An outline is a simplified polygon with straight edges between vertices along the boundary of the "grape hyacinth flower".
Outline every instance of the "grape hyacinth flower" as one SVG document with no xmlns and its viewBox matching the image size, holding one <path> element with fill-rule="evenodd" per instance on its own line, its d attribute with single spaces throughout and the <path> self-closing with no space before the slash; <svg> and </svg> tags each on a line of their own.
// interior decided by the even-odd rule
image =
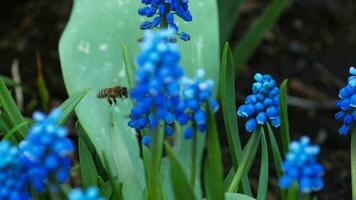
<svg viewBox="0 0 356 200">
<path fill-rule="evenodd" d="M 169 38 L 174 34 L 173 30 L 169 29 L 167 30 L 161 30 L 157 32 L 146 31 L 144 40 L 141 46 L 141 51 L 136 61 L 138 66 L 135 75 L 136 85 L 131 91 L 131 96 L 136 104 L 131 110 L 129 126 L 139 131 L 145 128 L 154 128 L 158 126 L 160 122 L 164 122 L 166 135 L 171 136 L 173 133 L 172 125 L 175 119 L 174 116 L 173 109 L 179 102 L 179 89 L 180 91 L 179 81 L 183 74 L 183 70 L 179 64 L 180 56 L 177 45 L 178 44 L 169 42 Z M 146 135 L 142 140 L 143 144 L 148 145 L 150 141 L 150 136 Z"/>
<path fill-rule="evenodd" d="M 67 129 L 57 125 L 60 115 L 60 110 L 55 108 L 48 117 L 44 113 L 36 112 L 32 115 L 36 123 L 31 128 L 25 139 L 19 144 L 20 154 L 20 161 L 25 169 L 32 186 L 39 192 L 41 192 L 45 189 L 46 185 L 50 185 L 50 186 L 67 181 L 72 163 L 69 156 L 74 150 L 74 146 L 71 140 L 67 136 Z"/>
<path fill-rule="evenodd" d="M 99 190 L 98 188 L 94 187 L 90 187 L 85 191 L 84 191 L 81 189 L 75 189 L 70 192 L 68 196 L 68 200 L 105 200 L 105 198 L 100 197 Z"/>
<path fill-rule="evenodd" d="M 23 169 L 19 160 L 20 153 L 17 147 L 11 145 L 9 141 L 5 140 L 0 142 L 0 184 L 1 182 L 0 190 L 0 200 L 6 200 L 8 199 L 13 200 L 18 199 L 25 200 L 29 200 L 30 196 L 28 190 L 27 177 Z"/>
<path fill-rule="evenodd" d="M 341 121 L 343 121 L 343 124 L 339 130 L 340 135 L 346 135 L 349 131 L 350 130 L 352 125 L 356 120 L 356 109 L 355 111 L 356 103 L 356 68 L 354 67 L 350 67 L 349 72 L 351 75 L 348 80 L 348 84 L 339 91 L 339 96 L 340 100 L 337 101 L 336 106 L 336 107 L 341 110 L 337 113 L 335 115 L 336 120 Z"/>
<path fill-rule="evenodd" d="M 192 16 L 188 8 L 188 0 L 142 0 L 142 3 L 146 5 L 138 10 L 139 15 L 148 17 L 149 18 L 154 17 L 152 21 L 144 21 L 140 27 L 142 30 L 155 28 L 163 24 L 174 30 L 177 35 L 178 35 L 180 39 L 186 41 L 190 40 L 190 36 L 184 32 L 179 33 L 179 28 L 175 22 L 174 15 L 176 15 L 183 19 L 184 21 L 188 22 L 192 21 Z M 165 28 L 167 27 L 162 27 Z"/>
<path fill-rule="evenodd" d="M 206 103 L 209 103 L 213 112 L 217 112 L 219 106 L 217 102 L 213 97 L 213 92 L 214 82 L 211 80 L 203 80 L 205 74 L 204 70 L 200 69 L 197 73 L 195 80 L 185 77 L 182 81 L 182 98 L 178 106 L 175 110 L 176 117 L 180 124 L 185 125 L 189 123 L 191 124 L 184 132 L 184 137 L 189 140 L 193 135 L 195 126 L 201 132 L 205 132 L 207 129 L 207 118 L 205 110 Z"/>
<path fill-rule="evenodd" d="M 283 160 L 282 169 L 284 174 L 279 180 L 279 186 L 284 189 L 290 188 L 294 181 L 297 181 L 298 187 L 301 192 L 306 193 L 321 190 L 324 186 L 324 182 L 322 178 L 324 173 L 324 169 L 322 165 L 317 162 L 317 156 L 320 150 L 318 146 L 310 144 L 310 139 L 305 136 L 298 141 L 294 141 L 290 143 L 289 150 L 284 161 Z"/>
<path fill-rule="evenodd" d="M 248 132 L 252 132 L 256 130 L 257 125 L 264 125 L 269 119 L 274 127 L 280 127 L 279 106 L 279 89 L 274 81 L 271 76 L 267 74 L 263 75 L 257 72 L 254 77 L 256 82 L 253 84 L 252 89 L 253 94 L 246 97 L 245 104 L 239 107 L 237 114 L 241 117 L 250 118 L 245 124 L 245 128 Z"/>
</svg>

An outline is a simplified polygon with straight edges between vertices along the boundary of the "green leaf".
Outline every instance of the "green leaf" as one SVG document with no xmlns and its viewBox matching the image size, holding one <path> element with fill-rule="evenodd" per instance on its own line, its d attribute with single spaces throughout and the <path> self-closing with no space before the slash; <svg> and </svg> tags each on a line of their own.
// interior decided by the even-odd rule
<svg viewBox="0 0 356 200">
<path fill-rule="evenodd" d="M 82 183 L 85 188 L 87 188 L 91 186 L 97 186 L 97 179 L 98 175 L 95 164 L 90 152 L 85 143 L 83 139 L 79 138 L 79 156 L 81 173 L 81 177 Z"/>
<path fill-rule="evenodd" d="M 192 200 L 196 199 L 194 192 L 185 174 L 184 170 L 171 146 L 166 141 L 165 146 L 165 148 L 167 152 L 170 159 L 170 175 L 171 177 L 174 194 L 174 198 L 177 199 Z"/>
<path fill-rule="evenodd" d="M 296 200 L 300 199 L 298 197 L 298 186 L 297 182 L 294 182 L 293 184 L 288 191 L 288 198 L 286 199 L 291 200 Z"/>
<path fill-rule="evenodd" d="M 121 188 L 122 190 L 122 184 L 119 180 L 118 177 L 115 177 L 106 182 L 105 183 L 100 189 L 100 195 L 105 198 L 109 200 L 110 199 L 112 199 L 112 197 L 116 190 Z"/>
<path fill-rule="evenodd" d="M 351 133 L 351 169 L 352 187 L 352 198 L 355 199 L 356 199 L 356 128 L 354 127 L 353 126 Z"/>
<path fill-rule="evenodd" d="M 255 198 L 253 198 L 247 195 L 238 193 L 225 193 L 225 200 L 255 200 Z"/>
<path fill-rule="evenodd" d="M 259 176 L 259 181 L 257 193 L 257 199 L 259 200 L 263 200 L 267 199 L 267 195 L 268 183 L 269 175 L 268 177 L 269 171 L 268 154 L 268 150 L 266 138 L 265 133 L 263 128 L 261 131 L 261 164 Z"/>
<path fill-rule="evenodd" d="M 14 133 L 19 131 L 19 129 L 25 126 L 28 126 L 29 122 L 27 121 L 25 121 L 17 125 L 10 130 L 6 133 L 3 139 L 9 139 L 15 136 L 13 135 Z"/>
<path fill-rule="evenodd" d="M 50 96 L 47 88 L 46 83 L 43 76 L 43 67 L 41 59 L 38 53 L 36 53 L 37 67 L 37 85 L 40 99 L 42 107 L 43 110 L 47 112 L 48 110 L 48 104 Z"/>
<path fill-rule="evenodd" d="M 123 53 L 124 62 L 126 74 L 128 81 L 129 90 L 130 89 L 132 89 L 135 85 L 135 77 L 134 73 L 136 68 L 135 67 L 134 59 L 133 58 L 132 54 L 126 45 L 122 45 L 122 49 Z"/>
<path fill-rule="evenodd" d="M 240 140 L 238 127 L 237 120 L 237 116 L 236 112 L 230 112 L 232 111 L 236 111 L 235 98 L 236 97 L 234 63 L 232 55 L 231 50 L 228 43 L 225 43 L 222 56 L 221 70 L 220 77 L 220 95 L 225 127 L 227 133 L 227 137 L 231 156 L 233 165 L 236 170 L 241 162 L 242 154 L 242 149 Z M 252 194 L 248 178 L 249 177 L 245 174 L 242 179 L 242 188 L 244 193 L 251 196 Z"/>
<path fill-rule="evenodd" d="M 88 93 L 91 90 L 87 89 L 82 89 L 71 96 L 64 102 L 59 106 L 59 108 L 61 111 L 61 115 L 59 121 L 58 119 L 58 124 L 60 125 L 64 125 L 67 121 L 70 116 L 76 107 Z"/>
<path fill-rule="evenodd" d="M 220 26 L 221 42 L 223 43 L 229 40 L 233 31 L 234 28 L 238 20 L 241 6 L 245 1 L 246 0 L 226 0 L 222 1 L 218 1 L 219 13 L 220 22 Z"/>
<path fill-rule="evenodd" d="M 229 171 L 224 180 L 224 191 L 227 191 L 235 175 L 235 171 L 236 171 L 233 166 Z"/>
<path fill-rule="evenodd" d="M 282 157 L 280 152 L 279 147 L 275 138 L 274 133 L 268 122 L 267 124 L 267 128 L 270 142 L 273 158 L 275 167 L 274 167 L 276 171 L 277 177 L 278 178 L 280 178 L 281 177 L 283 173 L 281 168 L 282 164 Z"/>
<path fill-rule="evenodd" d="M 260 126 L 251 136 L 248 143 L 245 148 L 243 152 L 243 154 L 241 162 L 231 183 L 229 187 L 228 192 L 236 192 L 238 189 L 239 183 L 244 173 L 247 173 L 253 162 L 255 158 L 255 154 L 258 148 L 258 146 L 260 139 L 261 134 L 260 133 L 262 129 Z"/>
<path fill-rule="evenodd" d="M 233 54 L 237 65 L 236 72 L 242 68 L 255 50 L 259 46 L 267 32 L 272 28 L 277 21 L 282 12 L 285 10 L 291 1 L 292 0 L 273 0 L 267 8 L 263 12 L 259 18 L 254 22 L 249 30 L 237 44 L 234 49 L 234 53 Z"/>
<path fill-rule="evenodd" d="M 219 143 L 219 139 L 217 126 L 214 114 L 211 110 L 209 104 L 207 107 L 208 120 L 207 139 L 207 155 L 204 166 L 204 178 L 206 195 L 208 200 L 220 200 L 224 199 L 223 173 L 223 170 L 221 154 L 221 148 Z"/>
<path fill-rule="evenodd" d="M 19 82 L 15 81 L 12 79 L 2 75 L 0 75 L 0 80 L 4 82 L 7 86 L 14 87 L 20 87 L 24 88 L 26 87 Z"/>
<path fill-rule="evenodd" d="M 288 80 L 284 80 L 281 85 L 280 88 L 279 105 L 279 109 L 281 121 L 281 129 L 280 127 L 281 133 L 281 139 L 283 148 L 283 152 L 284 154 L 288 152 L 289 148 L 290 138 L 289 126 L 288 117 L 287 96 L 287 86 Z"/>
<path fill-rule="evenodd" d="M 24 123 L 25 121 L 23 117 L 17 107 L 11 95 L 3 81 L 0 80 L 0 105 L 2 109 L 6 114 L 8 118 L 9 125 L 11 125 L 11 127 L 15 127 L 20 124 Z M 15 135 L 13 136 L 15 137 L 11 137 L 11 141 L 17 143 L 21 141 L 29 130 L 29 126 L 23 126 L 17 130 Z"/>
</svg>

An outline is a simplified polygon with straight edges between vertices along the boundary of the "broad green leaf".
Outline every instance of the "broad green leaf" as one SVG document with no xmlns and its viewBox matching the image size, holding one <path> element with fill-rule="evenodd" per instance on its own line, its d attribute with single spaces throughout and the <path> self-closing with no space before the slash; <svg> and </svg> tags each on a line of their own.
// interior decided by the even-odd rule
<svg viewBox="0 0 356 200">
<path fill-rule="evenodd" d="M 251 136 L 243 152 L 243 154 L 241 162 L 230 185 L 228 189 L 228 192 L 236 192 L 238 189 L 239 184 L 244 173 L 248 173 L 249 170 L 255 158 L 255 154 L 258 148 L 261 135 L 260 133 L 262 128 L 263 127 L 259 127 Z"/>
<path fill-rule="evenodd" d="M 227 137 L 231 156 L 234 169 L 237 169 L 242 157 L 242 149 L 239 134 L 237 119 L 235 100 L 236 95 L 235 91 L 235 80 L 234 63 L 232 55 L 231 50 L 228 43 L 225 43 L 222 56 L 221 70 L 220 75 L 220 96 L 225 127 L 227 133 Z M 242 188 L 244 193 L 251 196 L 252 194 L 248 178 L 249 177 L 245 174 L 242 179 Z"/>
<path fill-rule="evenodd" d="M 11 95 L 3 81 L 0 80 L 0 106 L 5 114 L 7 115 L 9 124 L 12 127 L 18 126 L 17 125 L 25 122 L 24 118 L 23 117 L 17 107 Z M 29 128 L 28 126 L 23 126 L 16 131 L 17 134 L 10 138 L 13 142 L 17 143 L 22 139 L 23 139 L 27 132 L 28 132 Z"/>
<path fill-rule="evenodd" d="M 352 198 L 355 199 L 356 199 L 356 128 L 354 127 L 353 126 L 351 133 L 351 169 L 352 187 Z"/>
<path fill-rule="evenodd" d="M 288 149 L 290 141 L 290 137 L 289 126 L 288 115 L 287 96 L 287 86 L 288 80 L 284 80 L 281 85 L 280 87 L 279 102 L 279 112 L 281 120 L 281 126 L 280 128 L 282 145 L 283 147 L 283 152 L 284 154 L 288 152 Z"/>
<path fill-rule="evenodd" d="M 112 152 L 129 152 L 133 160 L 140 162 L 138 144 L 133 131 L 127 125 L 131 104 L 130 100 L 119 101 L 117 106 L 110 106 L 105 100 L 97 99 L 96 94 L 100 89 L 117 85 L 129 86 L 125 69 L 121 44 L 127 45 L 135 56 L 138 52 L 139 44 L 135 41 L 143 35 L 139 27 L 144 18 L 137 16 L 137 9 L 143 6 L 140 1 L 118 0 L 75 0 L 72 13 L 68 24 L 62 36 L 59 47 L 60 57 L 63 75 L 68 93 L 72 95 L 83 88 L 91 88 L 90 92 L 76 109 L 79 120 L 88 134 L 101 158 L 107 157 L 112 158 Z M 215 0 L 191 1 L 189 5 L 194 19 L 192 23 L 183 23 L 181 19 L 177 19 L 180 29 L 191 34 L 192 40 L 188 42 L 178 41 L 182 54 L 182 61 L 181 65 L 185 67 L 187 75 L 194 75 L 198 67 L 205 69 L 207 76 L 217 81 L 219 76 L 219 41 L 217 9 Z M 114 117 L 118 127 L 117 134 L 121 136 L 125 142 L 125 149 L 110 146 L 110 140 L 108 136 L 110 131 L 109 112 L 115 112 Z M 109 158 L 107 167 L 112 176 L 118 173 L 118 169 L 113 160 Z M 144 172 L 141 164 L 133 165 L 136 172 Z M 140 181 L 144 175 L 139 175 Z M 124 197 L 126 187 L 124 183 Z"/>
<path fill-rule="evenodd" d="M 244 66 L 255 50 L 260 44 L 264 38 L 266 34 L 274 25 L 277 21 L 282 12 L 285 10 L 291 1 L 292 0 L 273 0 L 267 8 L 263 12 L 259 17 L 252 25 L 248 31 L 236 45 L 234 49 L 233 53 L 236 63 L 236 72 Z"/>
<path fill-rule="evenodd" d="M 204 177 L 205 189 L 206 195 L 208 200 L 220 200 L 224 199 L 223 171 L 222 161 L 221 154 L 221 148 L 219 143 L 219 139 L 217 126 L 214 114 L 211 110 L 209 104 L 207 107 L 208 120 L 207 139 L 207 156 L 204 165 Z"/>
<path fill-rule="evenodd" d="M 225 193 L 225 200 L 256 200 L 256 199 L 244 194 L 236 193 Z"/>
<path fill-rule="evenodd" d="M 255 199 L 262 200 L 268 199 L 267 198 L 268 182 L 269 178 L 268 174 L 269 174 L 268 154 L 268 150 L 266 138 L 265 133 L 263 128 L 261 131 L 261 164 L 259 176 L 259 180 L 257 194 L 257 198 Z"/>
<path fill-rule="evenodd" d="M 61 115 L 58 121 L 59 126 L 60 125 L 64 125 L 67 121 L 70 116 L 73 112 L 76 107 L 86 95 L 89 91 L 89 89 L 82 89 L 74 94 L 70 97 L 64 102 L 59 106 L 59 108 L 61 111 Z"/>
<path fill-rule="evenodd" d="M 104 184 L 100 189 L 100 195 L 105 198 L 109 200 L 110 199 L 111 199 L 113 195 L 116 191 L 116 190 L 121 188 L 122 190 L 122 184 L 119 180 L 118 177 L 114 177 L 106 182 Z"/>
<path fill-rule="evenodd" d="M 82 183 L 85 188 L 87 188 L 91 186 L 97 186 L 97 179 L 98 175 L 95 164 L 90 152 L 85 143 L 83 139 L 79 138 L 79 159 L 80 163 L 81 177 Z"/>
<path fill-rule="evenodd" d="M 170 159 L 170 175 L 171 177 L 175 200 L 176 199 L 192 200 L 196 199 L 193 189 L 190 184 L 186 176 L 182 166 L 180 163 L 171 146 L 166 142 L 165 144 L 165 148 L 167 152 Z"/>
<path fill-rule="evenodd" d="M 244 0 L 220 0 L 219 2 L 218 0 L 219 14 L 220 22 L 220 26 L 221 42 L 223 43 L 229 40 L 233 31 L 233 29 L 238 21 L 240 10 L 241 5 L 246 1 Z"/>
</svg>

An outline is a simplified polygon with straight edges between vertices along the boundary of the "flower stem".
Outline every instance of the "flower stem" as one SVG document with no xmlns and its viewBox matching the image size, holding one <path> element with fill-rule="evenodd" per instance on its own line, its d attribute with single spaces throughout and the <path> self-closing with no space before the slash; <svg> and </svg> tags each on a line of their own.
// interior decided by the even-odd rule
<svg viewBox="0 0 356 200">
<path fill-rule="evenodd" d="M 195 124 L 194 122 L 193 129 L 193 136 L 192 141 L 191 158 L 192 158 L 191 163 L 192 161 L 191 170 L 191 183 L 193 189 L 195 185 L 196 168 L 196 164 L 197 144 L 197 129 Z"/>
<path fill-rule="evenodd" d="M 350 153 L 351 159 L 351 169 L 352 187 L 352 199 L 356 199 L 356 127 L 353 127 L 352 131 L 351 132 L 351 155 Z"/>
</svg>

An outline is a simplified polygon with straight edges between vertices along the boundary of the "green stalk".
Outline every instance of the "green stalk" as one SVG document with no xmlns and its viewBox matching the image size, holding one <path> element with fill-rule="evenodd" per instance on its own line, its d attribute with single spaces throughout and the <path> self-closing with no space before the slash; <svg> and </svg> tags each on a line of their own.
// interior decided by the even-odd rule
<svg viewBox="0 0 356 200">
<path fill-rule="evenodd" d="M 192 164 L 191 173 L 191 183 L 193 189 L 195 186 L 196 167 L 197 147 L 197 129 L 195 123 L 193 125 L 193 133 L 192 144 L 191 159 Z"/>
<path fill-rule="evenodd" d="M 352 187 L 352 199 L 355 200 L 356 198 L 356 127 L 353 127 L 351 133 L 351 165 L 351 169 Z"/>
<path fill-rule="evenodd" d="M 151 154 L 151 166 L 150 164 L 151 169 L 149 170 L 148 179 L 148 198 L 149 200 L 153 200 L 162 199 L 159 197 L 161 197 L 160 193 L 161 189 L 159 187 L 161 186 L 160 182 L 161 178 L 160 177 L 161 159 L 163 150 L 163 146 L 164 132 L 163 125 L 162 127 L 160 123 L 159 128 L 157 128 L 152 130 L 150 134 L 152 138 L 150 146 Z"/>
</svg>

